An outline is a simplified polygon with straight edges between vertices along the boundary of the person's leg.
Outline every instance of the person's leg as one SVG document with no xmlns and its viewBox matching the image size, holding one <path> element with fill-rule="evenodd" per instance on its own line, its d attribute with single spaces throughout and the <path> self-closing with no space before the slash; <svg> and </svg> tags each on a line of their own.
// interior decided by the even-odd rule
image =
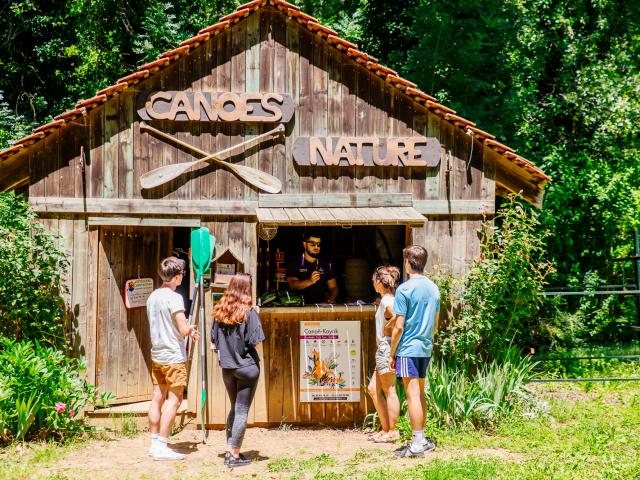
<svg viewBox="0 0 640 480">
<path fill-rule="evenodd" d="M 425 389 L 425 378 L 420 378 L 418 379 L 419 383 L 419 389 L 421 393 L 420 397 L 423 416 L 422 423 L 422 425 L 423 431 L 426 426 L 427 412 L 427 405 L 426 398 L 424 393 Z"/>
<path fill-rule="evenodd" d="M 181 460 L 185 458 L 185 455 L 174 451 L 168 447 L 168 438 L 174 423 L 177 412 L 182 402 L 187 377 L 186 372 L 186 363 L 169 365 L 166 371 L 166 377 L 168 389 L 168 394 L 161 411 L 160 422 L 157 447 L 153 455 L 154 460 Z"/>
<path fill-rule="evenodd" d="M 153 386 L 153 390 L 151 402 L 148 413 L 149 427 L 151 434 L 158 434 L 160 429 L 160 421 L 163 404 L 164 404 L 168 389 L 168 385 L 166 384 L 157 384 Z"/>
<path fill-rule="evenodd" d="M 230 407 L 226 423 L 226 432 L 227 452 L 231 452 L 231 443 L 230 443 L 233 425 L 235 417 L 235 408 L 238 386 L 238 381 L 235 375 L 235 369 L 222 369 L 222 375 L 225 386 L 230 402 Z"/>
<path fill-rule="evenodd" d="M 382 384 L 380 376 L 377 370 L 375 370 L 368 386 L 368 391 L 379 417 L 382 433 L 389 433 L 389 420 L 387 410 L 387 403 L 382 394 Z"/>
<path fill-rule="evenodd" d="M 400 404 L 396 390 L 396 377 L 395 372 L 392 371 L 379 376 L 382 389 L 386 398 L 386 407 L 389 429 L 389 433 L 394 436 L 400 411 Z"/>
<path fill-rule="evenodd" d="M 238 459 L 247 424 L 248 414 L 255 392 L 260 373 L 260 369 L 258 365 L 252 365 L 235 370 L 235 375 L 238 381 L 238 386 L 237 395 L 235 403 L 235 417 L 233 423 L 230 441 L 232 458 L 229 462 L 230 466 L 234 459 Z"/>
<path fill-rule="evenodd" d="M 168 386 L 160 365 L 153 364 L 152 369 L 152 376 L 153 390 L 151 402 L 149 407 L 148 416 L 151 444 L 149 450 L 149 455 L 153 455 L 154 451 L 158 445 L 158 440 L 162 407 L 164 403 L 168 390 Z"/>
<path fill-rule="evenodd" d="M 159 436 L 160 439 L 167 439 L 171 431 L 178 410 L 182 402 L 183 397 L 184 385 L 172 386 L 168 389 L 168 395 L 161 413 Z"/>
</svg>

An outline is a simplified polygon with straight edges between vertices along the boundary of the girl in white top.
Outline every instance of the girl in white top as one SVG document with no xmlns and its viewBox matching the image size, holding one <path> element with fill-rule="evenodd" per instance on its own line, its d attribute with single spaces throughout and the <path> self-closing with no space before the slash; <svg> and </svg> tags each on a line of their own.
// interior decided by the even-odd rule
<svg viewBox="0 0 640 480">
<path fill-rule="evenodd" d="M 400 410 L 400 406 L 395 387 L 396 383 L 395 371 L 390 368 L 390 338 L 395 318 L 392 313 L 395 291 L 398 285 L 400 273 L 398 268 L 391 266 L 381 266 L 376 269 L 372 277 L 373 285 L 376 291 L 382 297 L 375 316 L 376 336 L 378 347 L 375 355 L 376 367 L 372 375 L 368 390 L 380 419 L 381 431 L 373 435 L 369 439 L 377 443 L 391 443 L 398 439 L 398 433 L 396 429 L 396 425 Z"/>
</svg>

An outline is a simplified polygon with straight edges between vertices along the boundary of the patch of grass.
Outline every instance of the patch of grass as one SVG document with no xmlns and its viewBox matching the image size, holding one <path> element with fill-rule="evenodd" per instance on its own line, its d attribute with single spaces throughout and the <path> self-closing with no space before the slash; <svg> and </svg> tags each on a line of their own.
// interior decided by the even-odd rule
<svg viewBox="0 0 640 480">
<path fill-rule="evenodd" d="M 320 472 L 320 470 L 336 466 L 338 462 L 334 458 L 324 452 L 323 454 L 307 459 L 295 459 L 291 457 L 284 457 L 273 460 L 268 463 L 267 467 L 270 472 L 298 472 L 311 471 Z"/>
<path fill-rule="evenodd" d="M 7 480 L 19 480 L 37 478 L 48 478 L 60 480 L 65 479 L 66 475 L 58 474 L 51 476 L 37 476 L 33 473 L 43 469 L 52 466 L 68 453 L 71 449 L 76 448 L 83 443 L 83 439 L 76 439 L 62 444 L 52 443 L 19 443 L 6 446 L 0 450 L 0 479 Z"/>
</svg>

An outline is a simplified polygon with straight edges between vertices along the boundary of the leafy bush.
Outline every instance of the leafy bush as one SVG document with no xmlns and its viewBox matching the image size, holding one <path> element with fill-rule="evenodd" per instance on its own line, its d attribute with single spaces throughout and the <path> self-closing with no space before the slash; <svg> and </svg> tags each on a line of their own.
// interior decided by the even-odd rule
<svg viewBox="0 0 640 480">
<path fill-rule="evenodd" d="M 52 347 L 48 347 L 28 341 L 19 342 L 6 338 L 0 338 L 0 440 L 16 439 L 21 440 L 52 435 L 63 436 L 83 429 L 83 424 L 79 414 L 87 404 L 103 404 L 112 398 L 111 394 L 98 395 L 95 387 L 89 384 L 81 378 L 82 364 L 68 358 L 61 352 Z"/>
<path fill-rule="evenodd" d="M 65 346 L 64 327 L 66 310 L 62 295 L 66 290 L 62 280 L 69 267 L 68 259 L 56 244 L 55 238 L 38 222 L 23 196 L 10 193 L 0 193 L 0 335 L 17 340 L 27 339 L 38 340 L 61 348 Z"/>
<path fill-rule="evenodd" d="M 544 236 L 537 232 L 538 222 L 536 212 L 527 209 L 512 195 L 496 216 L 494 228 L 490 223 L 485 224 L 483 231 L 484 240 L 481 246 L 481 257 L 475 262 L 467 275 L 453 286 L 446 284 L 444 289 L 454 310 L 454 317 L 443 323 L 437 341 L 441 355 L 452 358 L 460 367 L 474 367 L 498 357 L 513 344 L 523 346 L 529 341 L 534 319 L 543 301 L 539 294 L 547 276 L 554 269 L 545 259 Z"/>
</svg>

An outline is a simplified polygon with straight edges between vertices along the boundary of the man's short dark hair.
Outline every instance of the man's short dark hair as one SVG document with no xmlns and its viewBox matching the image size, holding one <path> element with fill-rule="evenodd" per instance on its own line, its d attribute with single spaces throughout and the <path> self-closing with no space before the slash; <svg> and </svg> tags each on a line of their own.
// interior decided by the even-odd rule
<svg viewBox="0 0 640 480">
<path fill-rule="evenodd" d="M 411 246 L 407 247 L 403 250 L 403 258 L 408 261 L 411 268 L 414 272 L 423 272 L 427 262 L 428 254 L 425 248 L 416 244 Z"/>
<path fill-rule="evenodd" d="M 178 275 L 183 274 L 186 267 L 186 261 L 172 256 L 164 259 L 160 262 L 159 271 L 159 275 L 163 281 L 167 282 L 171 281 L 174 277 Z"/>
<path fill-rule="evenodd" d="M 309 238 L 322 238 L 322 235 L 317 231 L 306 231 L 303 233 L 302 240 L 304 241 L 308 241 Z"/>
</svg>

